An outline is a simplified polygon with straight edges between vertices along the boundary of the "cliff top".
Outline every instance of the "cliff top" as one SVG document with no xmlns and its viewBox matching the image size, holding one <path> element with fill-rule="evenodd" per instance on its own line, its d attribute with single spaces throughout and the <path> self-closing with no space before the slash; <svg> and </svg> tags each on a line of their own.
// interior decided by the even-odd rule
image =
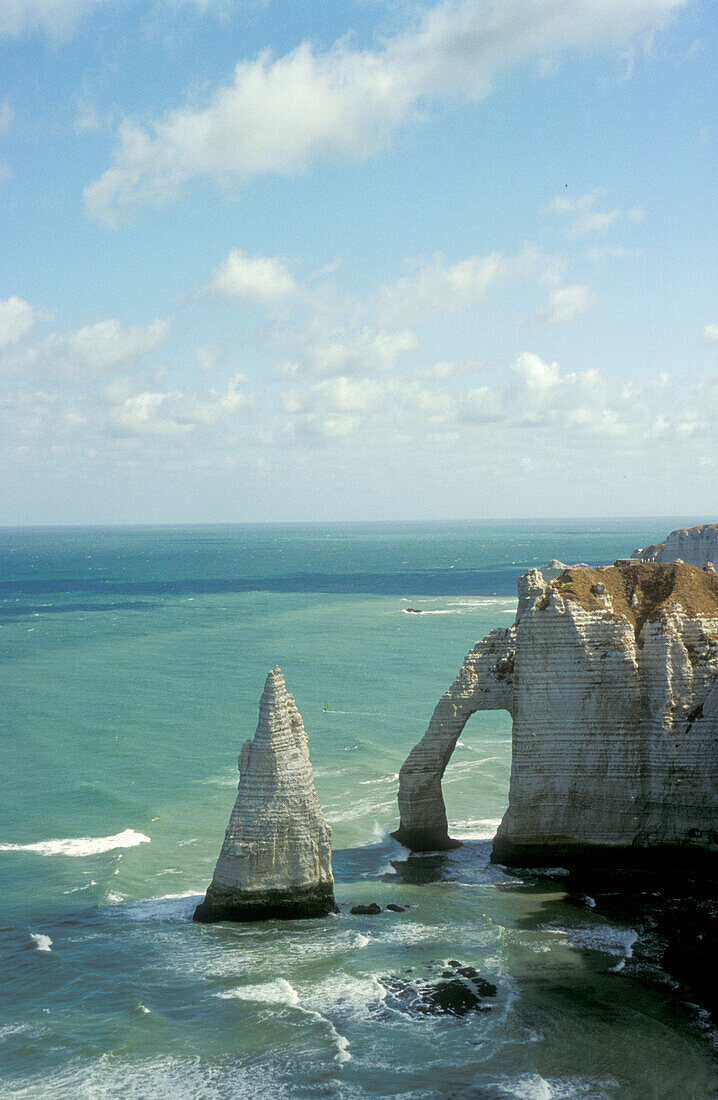
<svg viewBox="0 0 718 1100">
<path fill-rule="evenodd" d="M 701 525 L 685 528 L 677 529 L 671 532 L 671 535 L 699 534 L 698 535 L 718 529 L 718 523 L 707 523 Z"/>
<path fill-rule="evenodd" d="M 597 568 L 581 567 L 569 567 L 551 584 L 563 598 L 577 603 L 588 611 L 605 610 L 605 605 L 598 594 L 591 591 L 594 585 L 605 585 L 606 593 L 612 597 L 613 612 L 630 621 L 637 636 L 645 622 L 653 618 L 661 609 L 670 605 L 679 604 L 692 616 L 718 617 L 718 574 L 688 564 L 644 562 L 639 564 L 610 566 Z"/>
</svg>

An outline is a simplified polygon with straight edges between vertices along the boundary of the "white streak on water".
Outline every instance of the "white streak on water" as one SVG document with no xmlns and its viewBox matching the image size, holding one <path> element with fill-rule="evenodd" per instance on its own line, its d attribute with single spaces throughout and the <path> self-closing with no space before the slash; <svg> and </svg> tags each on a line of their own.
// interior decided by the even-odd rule
<svg viewBox="0 0 718 1100">
<path fill-rule="evenodd" d="M 120 833 L 102 837 L 59 838 L 24 844 L 0 843 L 0 851 L 32 852 L 45 856 L 61 855 L 78 857 L 101 854 L 112 850 L 135 847 L 144 843 L 150 843 L 150 837 L 131 829 L 127 829 Z"/>
<path fill-rule="evenodd" d="M 462 840 L 489 840 L 493 839 L 501 822 L 501 818 L 493 819 L 471 819 L 454 823 L 450 827 L 450 834 Z"/>
<path fill-rule="evenodd" d="M 220 999 L 238 999 L 271 1004 L 282 1004 L 292 1007 L 323 1024 L 329 1030 L 336 1053 L 333 1060 L 340 1065 L 350 1061 L 352 1057 L 349 1051 L 349 1041 L 339 1033 L 333 1023 L 325 1016 L 313 1009 L 307 1008 L 300 1004 L 299 992 L 285 979 L 279 978 L 272 981 L 255 985 L 242 986 L 232 990 L 218 993 L 214 996 Z"/>
<path fill-rule="evenodd" d="M 42 952 L 51 953 L 52 941 L 50 937 L 44 934 L 33 933 L 29 933 L 30 937 L 35 943 L 38 951 Z"/>
</svg>

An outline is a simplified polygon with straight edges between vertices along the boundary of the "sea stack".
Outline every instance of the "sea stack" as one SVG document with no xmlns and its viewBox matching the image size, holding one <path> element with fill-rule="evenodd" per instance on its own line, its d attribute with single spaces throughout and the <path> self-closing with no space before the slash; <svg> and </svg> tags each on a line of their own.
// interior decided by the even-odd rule
<svg viewBox="0 0 718 1100">
<path fill-rule="evenodd" d="M 240 777 L 237 797 L 211 883 L 205 898 L 194 913 L 194 921 L 203 922 L 317 918 L 338 911 L 334 898 L 331 859 L 331 830 L 324 817 L 317 796 L 303 723 L 292 696 L 287 691 L 282 672 L 277 666 L 268 674 L 260 703 L 258 725 L 253 739 L 245 742 L 239 758 Z"/>
<path fill-rule="evenodd" d="M 440 700 L 428 729 L 401 769 L 399 795 L 401 823 L 395 837 L 411 848 L 450 847 L 440 780 L 469 714 L 481 709 L 507 709 L 513 717 L 512 762 L 508 808 L 493 844 L 493 860 L 516 865 L 571 866 L 611 862 L 638 863 L 663 861 L 676 856 L 679 865 L 718 854 L 718 575 L 710 565 L 702 569 L 683 563 L 618 564 L 604 568 L 569 567 L 550 581 L 536 569 L 519 579 L 519 607 L 513 627 L 492 632 L 470 652 L 455 683 Z"/>
</svg>

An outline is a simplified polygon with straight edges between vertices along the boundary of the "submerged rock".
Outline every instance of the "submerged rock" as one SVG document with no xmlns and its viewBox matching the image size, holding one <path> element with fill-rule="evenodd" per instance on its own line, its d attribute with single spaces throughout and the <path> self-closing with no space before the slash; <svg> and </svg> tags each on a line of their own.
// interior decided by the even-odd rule
<svg viewBox="0 0 718 1100">
<path fill-rule="evenodd" d="M 551 866 L 588 862 L 662 859 L 671 850 L 680 860 L 718 850 L 718 575 L 687 564 L 637 563 L 600 568 L 568 567 L 550 582 L 536 569 L 519 580 L 519 608 L 514 626 L 493 631 L 469 653 L 456 680 L 438 704 L 427 731 L 401 768 L 399 795 L 401 822 L 395 837 L 412 849 L 455 846 L 448 833 L 440 780 L 467 719 L 478 709 L 506 709 L 514 719 L 509 807 L 494 841 L 493 858 L 499 862 Z"/>
<path fill-rule="evenodd" d="M 440 980 L 422 978 L 409 980 L 395 975 L 379 979 L 387 992 L 385 1002 L 388 1007 L 416 1018 L 432 1015 L 444 1015 L 463 1016 L 472 1011 L 485 1012 L 491 1010 L 491 1005 L 485 1004 L 483 998 L 496 996 L 497 986 L 481 977 L 476 969 L 468 966 L 457 971 L 458 961 L 454 968 L 442 970 Z"/>
<path fill-rule="evenodd" d="M 268 674 L 259 709 L 259 720 L 254 738 L 245 742 L 239 758 L 240 779 L 238 793 L 211 884 L 205 898 L 193 914 L 195 922 L 242 921 L 320 917 L 338 911 L 334 898 L 331 859 L 331 832 L 318 801 L 303 723 L 278 666 Z"/>
</svg>

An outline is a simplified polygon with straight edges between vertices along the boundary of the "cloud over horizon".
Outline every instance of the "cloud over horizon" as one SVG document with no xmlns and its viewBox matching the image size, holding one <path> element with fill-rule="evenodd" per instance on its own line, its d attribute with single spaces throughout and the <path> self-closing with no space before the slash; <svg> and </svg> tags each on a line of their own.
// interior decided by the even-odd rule
<svg viewBox="0 0 718 1100">
<path fill-rule="evenodd" d="M 306 41 L 277 59 L 268 51 L 236 65 L 233 78 L 210 94 L 203 106 L 192 105 L 172 110 L 146 124 L 124 118 L 110 168 L 85 188 L 85 205 L 89 217 L 111 224 L 137 206 L 161 206 L 178 198 L 190 181 L 202 178 L 245 181 L 263 174 L 293 175 L 318 162 L 363 160 L 385 147 L 398 127 L 421 116 L 421 108 L 435 101 L 457 99 L 478 102 L 486 97 L 500 78 L 517 65 L 574 50 L 623 46 L 638 35 L 655 33 L 684 0 L 532 0 L 446 0 L 425 11 L 410 28 L 384 41 L 374 50 L 353 49 L 344 38 L 322 53 Z"/>
</svg>

